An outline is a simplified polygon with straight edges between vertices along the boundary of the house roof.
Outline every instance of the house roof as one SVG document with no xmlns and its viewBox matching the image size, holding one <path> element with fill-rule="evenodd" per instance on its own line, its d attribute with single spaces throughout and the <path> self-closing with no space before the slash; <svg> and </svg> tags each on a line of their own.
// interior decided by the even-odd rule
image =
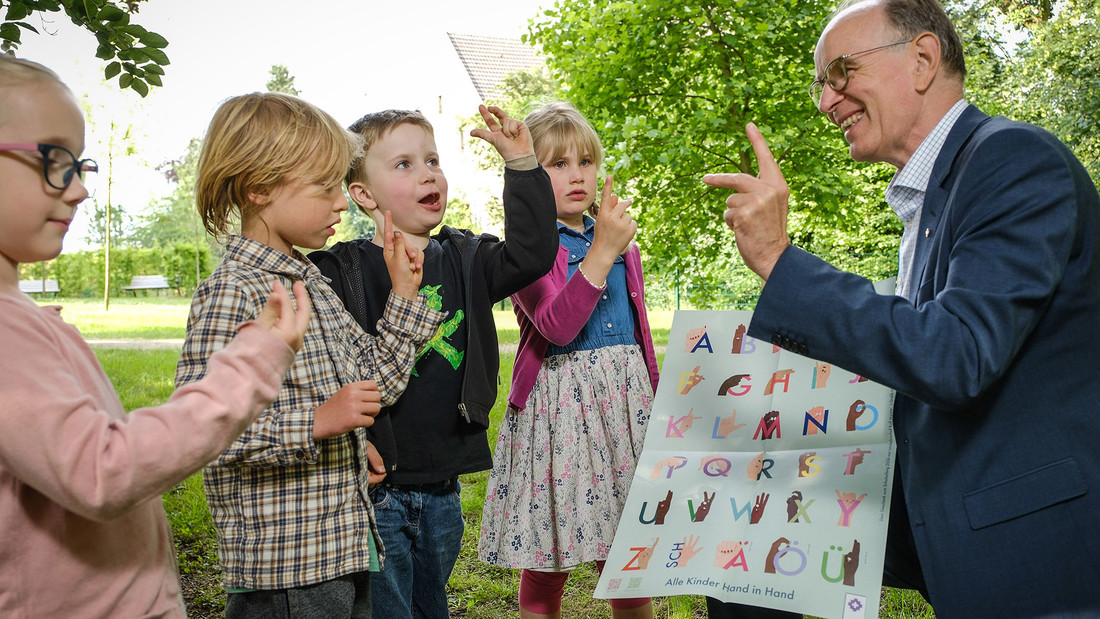
<svg viewBox="0 0 1100 619">
<path fill-rule="evenodd" d="M 483 100 L 490 101 L 501 94 L 499 89 L 505 75 L 543 64 L 532 47 L 517 39 L 450 33 L 447 33 L 478 94 Z"/>
</svg>

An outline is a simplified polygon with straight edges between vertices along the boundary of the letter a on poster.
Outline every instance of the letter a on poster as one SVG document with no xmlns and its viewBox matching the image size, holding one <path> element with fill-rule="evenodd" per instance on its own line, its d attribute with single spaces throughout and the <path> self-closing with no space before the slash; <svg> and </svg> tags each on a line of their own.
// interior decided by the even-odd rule
<svg viewBox="0 0 1100 619">
<path fill-rule="evenodd" d="M 888 519 L 894 456 L 892 421 L 894 391 L 838 367 L 798 355 L 746 336 L 752 312 L 676 311 L 644 445 L 621 520 L 595 595 L 604 599 L 688 594 L 830 618 L 877 617 Z"/>
</svg>

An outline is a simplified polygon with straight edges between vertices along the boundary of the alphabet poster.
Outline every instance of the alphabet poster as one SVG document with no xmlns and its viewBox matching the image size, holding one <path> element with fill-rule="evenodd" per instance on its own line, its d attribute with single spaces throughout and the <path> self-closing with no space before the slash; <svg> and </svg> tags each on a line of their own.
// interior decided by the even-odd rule
<svg viewBox="0 0 1100 619">
<path fill-rule="evenodd" d="M 676 311 L 644 446 L 608 560 L 595 594 L 603 599 L 689 594 L 831 618 L 877 618 L 894 460 L 892 417 L 894 391 L 841 368 L 798 355 L 745 335 L 752 312 Z"/>
</svg>

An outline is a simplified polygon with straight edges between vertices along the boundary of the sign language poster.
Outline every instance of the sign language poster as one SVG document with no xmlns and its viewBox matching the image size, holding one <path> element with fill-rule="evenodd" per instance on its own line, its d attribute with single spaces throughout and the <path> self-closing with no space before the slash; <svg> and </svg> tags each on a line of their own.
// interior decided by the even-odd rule
<svg viewBox="0 0 1100 619">
<path fill-rule="evenodd" d="M 609 598 L 690 594 L 826 617 L 877 618 L 894 458 L 892 423 L 893 391 L 840 368 L 792 353 L 745 335 L 752 312 L 678 311 L 675 315 L 642 454 L 608 560 L 596 591 L 596 597 Z"/>
</svg>

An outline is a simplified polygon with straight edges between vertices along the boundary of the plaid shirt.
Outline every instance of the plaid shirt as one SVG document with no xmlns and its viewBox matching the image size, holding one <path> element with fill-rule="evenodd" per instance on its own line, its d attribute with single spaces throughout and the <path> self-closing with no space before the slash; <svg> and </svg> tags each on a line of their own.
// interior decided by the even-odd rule
<svg viewBox="0 0 1100 619">
<path fill-rule="evenodd" d="M 314 314 L 301 348 L 274 403 L 204 472 L 204 487 L 218 533 L 218 550 L 226 589 L 283 589 L 310 585 L 372 568 L 373 546 L 382 552 L 368 493 L 365 431 L 359 429 L 332 439 L 313 440 L 313 411 L 348 383 L 373 378 L 378 384 L 384 406 L 395 401 L 405 388 L 419 348 L 433 335 L 445 314 L 391 294 L 375 338 L 366 334 L 355 322 L 316 267 L 298 252 L 292 257 L 244 237 L 231 236 L 223 262 L 196 290 L 176 376 L 177 387 L 204 377 L 209 356 L 229 343 L 239 323 L 254 318 L 261 310 L 277 277 L 290 289 L 294 280 L 303 280 L 310 295 Z"/>
</svg>

